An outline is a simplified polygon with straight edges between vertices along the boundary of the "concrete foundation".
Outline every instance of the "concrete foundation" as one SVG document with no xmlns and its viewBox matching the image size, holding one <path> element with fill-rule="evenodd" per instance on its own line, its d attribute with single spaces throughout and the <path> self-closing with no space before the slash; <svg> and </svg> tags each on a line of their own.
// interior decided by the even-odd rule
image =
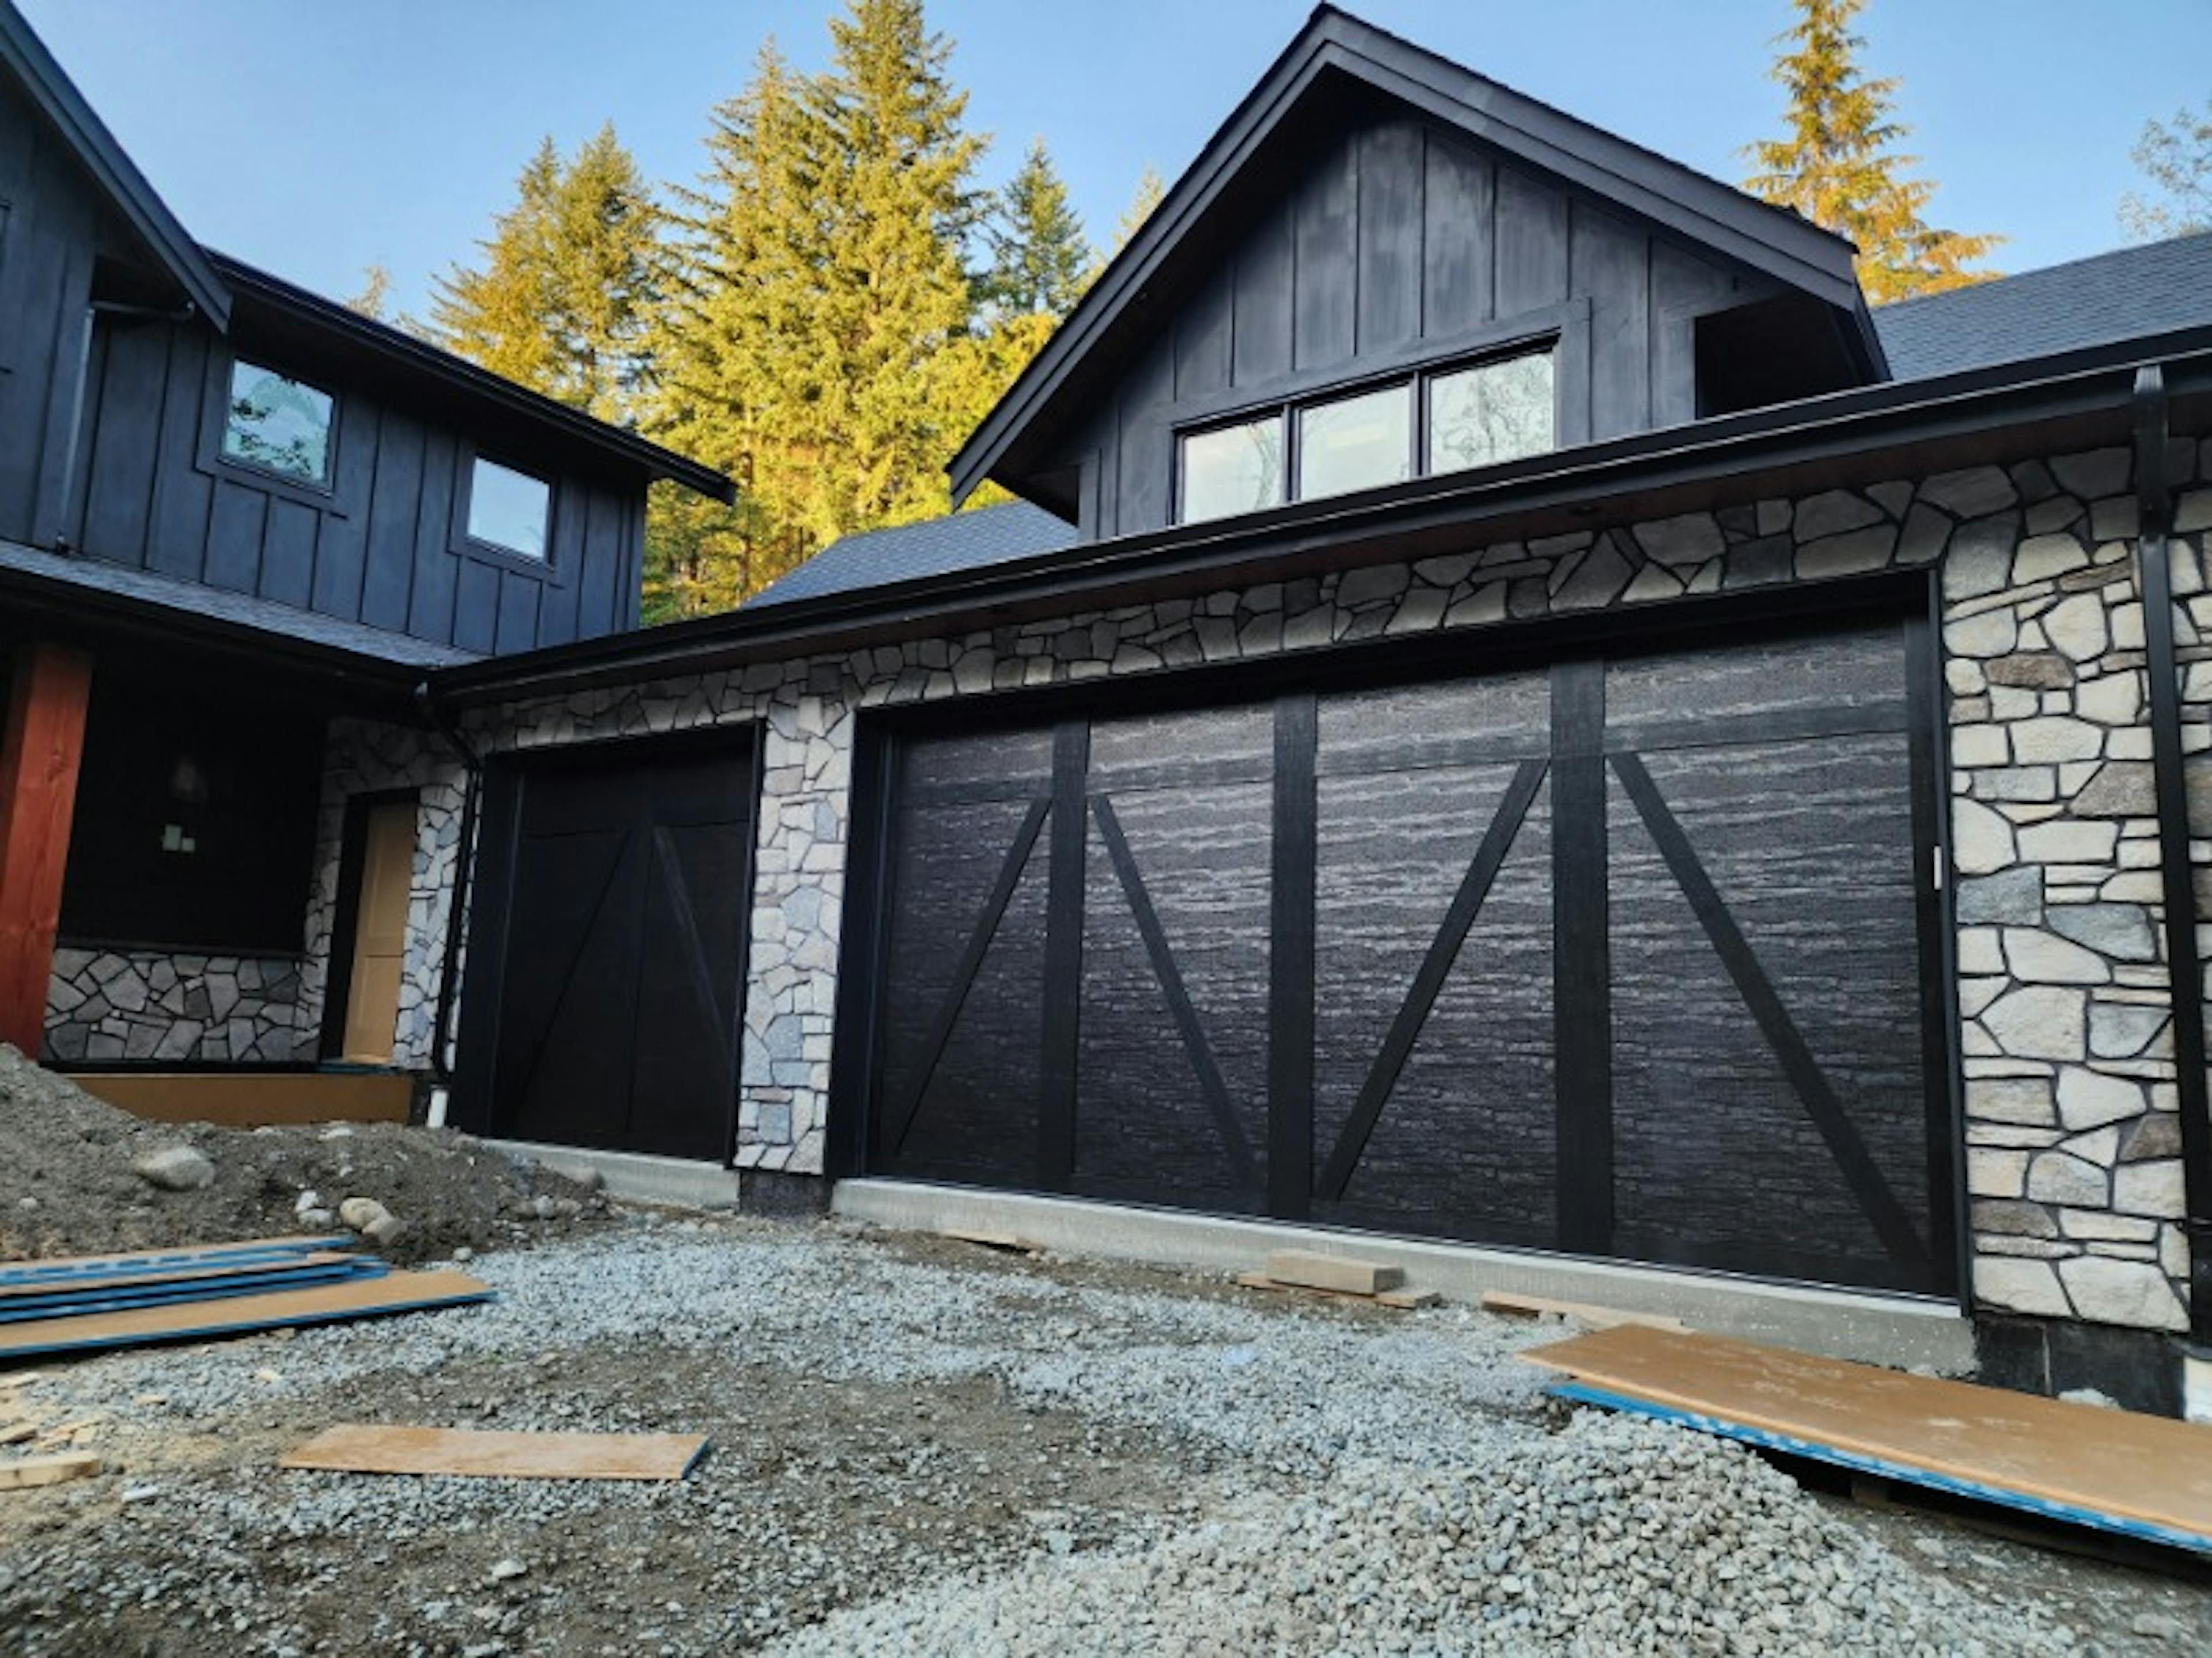
<svg viewBox="0 0 2212 1658">
<path fill-rule="evenodd" d="M 1965 1375 L 1975 1368 L 1973 1327 L 1949 1303 L 1610 1263 L 1568 1260 L 1457 1244 L 1040 1196 L 872 1179 L 838 1181 L 832 1194 L 831 1211 L 842 1218 L 902 1230 L 1000 1234 L 1069 1253 L 1226 1272 L 1262 1271 L 1268 1253 L 1291 1248 L 1387 1264 L 1403 1270 L 1408 1287 L 1468 1303 L 1492 1290 L 1674 1315 L 1700 1329 L 1850 1359 Z"/>
<path fill-rule="evenodd" d="M 632 1201 L 696 1208 L 738 1209 L 741 1206 L 739 1171 L 719 1164 L 665 1157 L 512 1140 L 486 1140 L 486 1145 L 512 1156 L 530 1157 L 558 1173 L 574 1177 L 596 1170 L 611 1196 Z"/>
</svg>

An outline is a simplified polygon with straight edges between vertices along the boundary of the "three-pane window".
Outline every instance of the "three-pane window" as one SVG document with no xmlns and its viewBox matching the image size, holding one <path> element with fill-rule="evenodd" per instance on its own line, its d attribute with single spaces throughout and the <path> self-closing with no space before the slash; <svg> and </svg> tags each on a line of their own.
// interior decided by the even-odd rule
<svg viewBox="0 0 2212 1658">
<path fill-rule="evenodd" d="M 1180 521 L 1188 523 L 1259 510 L 1293 500 L 1310 500 L 1389 485 L 1413 477 L 1493 465 L 1554 448 L 1557 444 L 1553 351 L 1548 348 L 1425 375 L 1350 395 L 1285 407 L 1235 422 L 1185 433 L 1179 442 Z"/>
<path fill-rule="evenodd" d="M 240 358 L 234 362 L 222 446 L 222 457 L 295 481 L 320 486 L 329 481 L 334 401 L 330 393 Z"/>
</svg>

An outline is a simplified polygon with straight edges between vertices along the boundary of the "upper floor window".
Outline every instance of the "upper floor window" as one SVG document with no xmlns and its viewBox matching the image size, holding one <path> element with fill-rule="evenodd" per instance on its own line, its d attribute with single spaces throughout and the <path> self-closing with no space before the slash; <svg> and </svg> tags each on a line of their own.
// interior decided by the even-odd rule
<svg viewBox="0 0 2212 1658">
<path fill-rule="evenodd" d="M 478 456 L 472 465 L 466 531 L 471 539 L 539 561 L 546 558 L 551 490 L 546 481 Z"/>
<path fill-rule="evenodd" d="M 222 446 L 222 457 L 290 479 L 321 486 L 329 481 L 335 400 L 325 391 L 240 358 L 234 361 Z"/>
<path fill-rule="evenodd" d="M 1184 434 L 1179 444 L 1180 521 L 1188 523 L 1391 484 L 1413 477 L 1491 465 L 1552 449 L 1556 443 L 1553 352 L 1550 348 L 1416 377 L 1353 394 L 1283 406 L 1239 422 Z"/>
</svg>

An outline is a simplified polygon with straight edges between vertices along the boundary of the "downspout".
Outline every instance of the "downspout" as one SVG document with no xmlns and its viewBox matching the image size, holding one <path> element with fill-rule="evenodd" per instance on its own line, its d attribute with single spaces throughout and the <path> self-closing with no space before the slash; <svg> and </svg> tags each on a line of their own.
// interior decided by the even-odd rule
<svg viewBox="0 0 2212 1658">
<path fill-rule="evenodd" d="M 419 709 L 459 758 L 465 771 L 464 794 L 435 1015 L 431 1056 L 434 1074 L 441 1084 L 450 1084 L 453 1072 L 449 1054 L 452 1012 L 473 860 L 473 839 L 483 766 L 482 756 L 434 695 L 427 681 L 417 684 L 414 695 Z"/>
<path fill-rule="evenodd" d="M 103 300 L 88 301 L 77 349 L 59 489 L 53 510 L 59 524 L 52 538 L 52 550 L 69 555 L 76 551 L 69 526 L 72 519 L 79 451 L 82 440 L 82 419 L 86 403 L 91 351 L 97 319 L 104 315 L 137 321 L 162 321 L 177 326 L 188 323 L 199 314 L 190 301 L 171 311 Z"/>
<path fill-rule="evenodd" d="M 2190 1336 L 2194 1345 L 2212 1346 L 2212 1118 L 2209 1118 L 2203 968 L 2197 945 L 2197 918 L 2185 777 L 2179 687 L 2172 619 L 2173 594 L 2169 544 L 2172 499 L 2166 459 L 2168 425 L 2166 396 L 2160 367 L 2148 364 L 2138 370 L 2135 386 L 2135 464 L 2139 513 L 2138 570 L 2143 604 L 2156 806 L 2185 1186 L 2185 1232 L 2190 1252 Z"/>
</svg>

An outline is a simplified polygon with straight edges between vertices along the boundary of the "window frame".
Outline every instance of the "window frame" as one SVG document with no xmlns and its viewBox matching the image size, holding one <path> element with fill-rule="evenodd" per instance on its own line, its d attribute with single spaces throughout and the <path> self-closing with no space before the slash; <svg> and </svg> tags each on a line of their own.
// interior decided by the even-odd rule
<svg viewBox="0 0 2212 1658">
<path fill-rule="evenodd" d="M 1513 350 L 1484 355 L 1425 370 L 1419 378 L 1415 468 L 1413 477 L 1436 477 L 1480 472 L 1556 452 L 1563 446 L 1560 347 L 1555 339 L 1549 346 L 1527 350 Z M 1435 387 L 1439 381 L 1461 374 L 1539 355 L 1550 357 L 1551 441 L 1547 448 L 1477 465 L 1437 470 L 1425 465 L 1430 456 Z"/>
<path fill-rule="evenodd" d="M 1234 416 L 1216 418 L 1176 429 L 1174 442 L 1173 513 L 1176 524 L 1218 522 L 1238 514 L 1224 513 L 1194 520 L 1186 516 L 1188 476 L 1185 446 L 1188 440 L 1258 424 L 1273 418 L 1281 432 L 1281 497 L 1267 506 L 1251 509 L 1256 511 L 1272 510 L 1297 499 L 1293 492 L 1295 457 L 1294 430 L 1296 424 L 1290 404 L 1262 404 Z"/>
<path fill-rule="evenodd" d="M 325 514 L 351 517 L 360 502 L 341 490 L 345 479 L 342 448 L 347 429 L 346 396 L 331 386 L 248 353 L 231 349 L 210 350 L 204 387 L 197 470 L 210 477 L 295 501 Z M 223 441 L 228 428 L 231 387 L 240 361 L 323 393 L 331 401 L 331 417 L 325 446 L 326 472 L 321 482 L 311 482 L 227 453 Z"/>
<path fill-rule="evenodd" d="M 1429 383 L 1432 379 L 1533 353 L 1547 352 L 1553 356 L 1553 444 L 1548 454 L 1589 442 L 1591 425 L 1589 355 L 1589 304 L 1581 297 L 1406 349 L 1351 378 L 1322 381 L 1311 371 L 1298 371 L 1245 392 L 1209 396 L 1179 420 L 1168 410 L 1154 431 L 1165 430 L 1170 471 L 1168 527 L 1227 521 L 1185 517 L 1184 438 L 1246 423 L 1273 413 L 1285 422 L 1285 489 L 1283 498 L 1262 513 L 1313 501 L 1352 499 L 1367 491 L 1347 491 L 1340 495 L 1302 497 L 1297 493 L 1299 462 L 1297 413 L 1304 408 L 1403 384 L 1413 397 L 1408 482 L 1488 472 L 1491 466 L 1433 474 L 1425 468 L 1430 422 Z M 1494 465 L 1522 465 L 1542 458 L 1533 455 Z"/>
<path fill-rule="evenodd" d="M 214 434 L 214 455 L 219 465 L 326 500 L 334 495 L 338 469 L 338 447 L 342 399 L 338 392 L 314 380 L 253 357 L 234 351 L 228 355 L 219 384 L 219 424 Z M 328 401 L 330 410 L 324 448 L 324 470 L 319 477 L 308 477 L 276 469 L 230 452 L 227 443 L 236 381 L 240 367 L 251 366 L 262 373 L 317 393 Z"/>
<path fill-rule="evenodd" d="M 450 551 L 549 580 L 556 574 L 557 531 L 562 519 L 560 475 L 549 475 L 523 463 L 507 450 L 488 448 L 471 440 L 458 446 L 456 477 L 449 533 Z M 546 493 L 544 551 L 538 556 L 471 534 L 470 525 L 479 462 L 498 466 L 544 484 Z"/>
</svg>

